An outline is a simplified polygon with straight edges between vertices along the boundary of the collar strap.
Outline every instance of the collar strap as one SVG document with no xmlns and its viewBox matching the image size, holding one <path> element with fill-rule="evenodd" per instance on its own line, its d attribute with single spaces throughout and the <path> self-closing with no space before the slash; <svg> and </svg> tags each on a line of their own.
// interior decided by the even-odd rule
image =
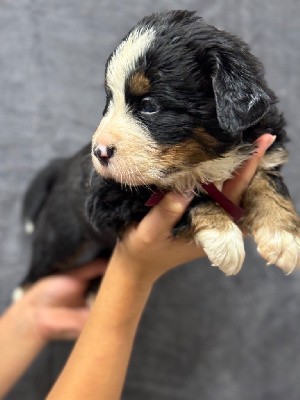
<svg viewBox="0 0 300 400">
<path fill-rule="evenodd" d="M 152 193 L 149 199 L 146 201 L 145 206 L 150 207 L 152 207 L 156 205 L 162 200 L 166 193 L 167 192 L 165 192 L 161 190 L 157 189 L 157 191 Z"/>
<path fill-rule="evenodd" d="M 242 218 L 244 214 L 244 210 L 240 207 L 235 204 L 230 200 L 220 191 L 217 188 L 213 183 L 201 183 L 203 188 L 214 202 L 218 203 L 220 207 L 221 207 L 237 222 Z M 145 204 L 148 207 L 152 207 L 156 205 L 161 201 L 165 194 L 165 191 L 158 190 L 152 194 Z"/>
<path fill-rule="evenodd" d="M 213 200 L 221 206 L 236 222 L 240 220 L 243 217 L 244 213 L 244 209 L 234 203 L 230 200 L 220 191 L 217 188 L 213 183 L 201 183 L 201 184 L 203 188 L 211 198 Z"/>
</svg>

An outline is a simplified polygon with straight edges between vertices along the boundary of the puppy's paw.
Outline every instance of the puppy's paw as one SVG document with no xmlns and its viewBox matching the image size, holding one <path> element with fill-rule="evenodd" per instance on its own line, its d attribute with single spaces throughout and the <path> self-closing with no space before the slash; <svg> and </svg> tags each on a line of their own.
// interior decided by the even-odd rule
<svg viewBox="0 0 300 400">
<path fill-rule="evenodd" d="M 221 230 L 214 228 L 212 229 L 208 228 L 198 231 L 195 236 L 196 243 L 202 246 L 213 266 L 218 266 L 227 276 L 237 274 L 241 269 L 245 256 L 244 243 L 242 233 L 235 223 L 230 221 L 226 230 Z"/>
<path fill-rule="evenodd" d="M 300 266 L 300 233 L 296 234 L 293 234 L 283 229 L 267 227 L 261 227 L 253 233 L 255 240 L 258 245 L 258 251 L 268 264 L 275 264 L 287 274 L 291 273 L 297 266 Z"/>
<path fill-rule="evenodd" d="M 268 170 L 259 170 L 252 180 L 244 195 L 243 202 L 243 206 L 245 210 L 245 217 L 243 220 L 243 226 L 254 238 L 257 244 L 258 251 L 268 264 L 275 264 L 287 274 L 292 272 L 300 263 L 300 219 L 289 196 L 288 191 L 279 172 Z M 273 155 L 277 157 L 276 151 Z"/>
</svg>

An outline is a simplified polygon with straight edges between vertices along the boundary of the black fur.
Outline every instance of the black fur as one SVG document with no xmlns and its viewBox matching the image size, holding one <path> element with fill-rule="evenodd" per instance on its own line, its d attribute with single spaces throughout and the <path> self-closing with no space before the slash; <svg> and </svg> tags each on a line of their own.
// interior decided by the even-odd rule
<svg viewBox="0 0 300 400">
<path fill-rule="evenodd" d="M 26 221 L 32 216 L 32 203 L 38 211 L 33 218 L 35 229 L 33 233 L 32 258 L 28 273 L 21 284 L 31 283 L 42 277 L 58 271 L 76 267 L 99 256 L 108 257 L 116 239 L 116 233 L 103 227 L 100 233 L 91 228 L 84 211 L 86 199 L 91 192 L 90 179 L 92 168 L 89 144 L 72 157 L 59 160 L 59 168 L 53 168 L 53 162 L 48 165 L 33 181 L 26 194 L 24 205 L 23 216 Z M 36 204 L 37 197 L 41 204 Z"/>
<path fill-rule="evenodd" d="M 183 12 L 179 11 L 152 15 L 142 20 L 137 26 L 153 26 L 158 32 L 156 39 L 144 57 L 140 59 L 137 69 L 144 71 L 146 76 L 150 78 L 152 87 L 151 96 L 156 99 L 161 106 L 159 117 L 148 118 L 138 113 L 137 98 L 132 97 L 127 87 L 126 96 L 128 104 L 132 106 L 132 113 L 148 126 L 156 141 L 163 144 L 173 144 L 190 137 L 192 128 L 201 126 L 227 146 L 232 146 L 233 139 L 252 142 L 263 132 L 270 131 L 275 132 L 280 143 L 285 136 L 283 116 L 279 114 L 275 104 L 277 100 L 275 95 L 268 87 L 264 77 L 263 67 L 259 60 L 251 54 L 248 45 L 235 36 L 207 24 L 192 12 Z"/>
</svg>

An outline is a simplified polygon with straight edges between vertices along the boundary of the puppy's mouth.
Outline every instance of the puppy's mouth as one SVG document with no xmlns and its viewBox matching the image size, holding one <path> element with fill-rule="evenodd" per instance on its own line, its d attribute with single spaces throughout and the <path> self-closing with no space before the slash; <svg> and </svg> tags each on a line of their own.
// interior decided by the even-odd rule
<svg viewBox="0 0 300 400">
<path fill-rule="evenodd" d="M 148 159 L 146 163 L 142 158 L 139 162 L 128 160 L 118 156 L 117 154 L 111 157 L 101 157 L 93 152 L 92 157 L 93 164 L 95 169 L 102 177 L 112 179 L 126 186 L 139 186 L 143 185 L 147 186 L 154 185 L 159 187 L 163 185 L 164 172 L 157 168 L 158 161 L 150 163 Z"/>
<path fill-rule="evenodd" d="M 179 192 L 184 192 L 188 190 L 192 190 L 200 184 L 197 181 L 197 177 L 192 168 L 187 168 L 176 166 L 165 168 L 160 168 L 160 160 L 156 160 L 152 165 L 148 162 L 146 166 L 142 163 L 136 164 L 123 159 L 117 160 L 117 158 L 101 162 L 93 155 L 93 161 L 95 170 L 104 178 L 113 180 L 121 184 L 125 188 L 133 188 L 141 186 L 154 187 L 164 191 L 175 190 Z"/>
</svg>

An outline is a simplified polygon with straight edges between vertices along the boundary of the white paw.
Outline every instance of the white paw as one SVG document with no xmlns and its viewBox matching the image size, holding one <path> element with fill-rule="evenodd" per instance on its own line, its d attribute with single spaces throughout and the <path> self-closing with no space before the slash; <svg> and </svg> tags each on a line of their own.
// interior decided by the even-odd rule
<svg viewBox="0 0 300 400">
<path fill-rule="evenodd" d="M 213 266 L 217 266 L 227 275 L 235 275 L 240 271 L 245 257 L 244 245 L 242 233 L 238 227 L 232 222 L 229 229 L 223 231 L 216 229 L 205 229 L 198 232 L 195 236 L 196 243 L 202 246 Z"/>
<path fill-rule="evenodd" d="M 284 230 L 265 228 L 261 228 L 255 232 L 254 236 L 258 246 L 258 251 L 267 262 L 269 264 L 275 264 L 287 274 L 291 273 L 295 268 L 296 266 L 300 266 L 300 235 L 294 235 Z"/>
</svg>

